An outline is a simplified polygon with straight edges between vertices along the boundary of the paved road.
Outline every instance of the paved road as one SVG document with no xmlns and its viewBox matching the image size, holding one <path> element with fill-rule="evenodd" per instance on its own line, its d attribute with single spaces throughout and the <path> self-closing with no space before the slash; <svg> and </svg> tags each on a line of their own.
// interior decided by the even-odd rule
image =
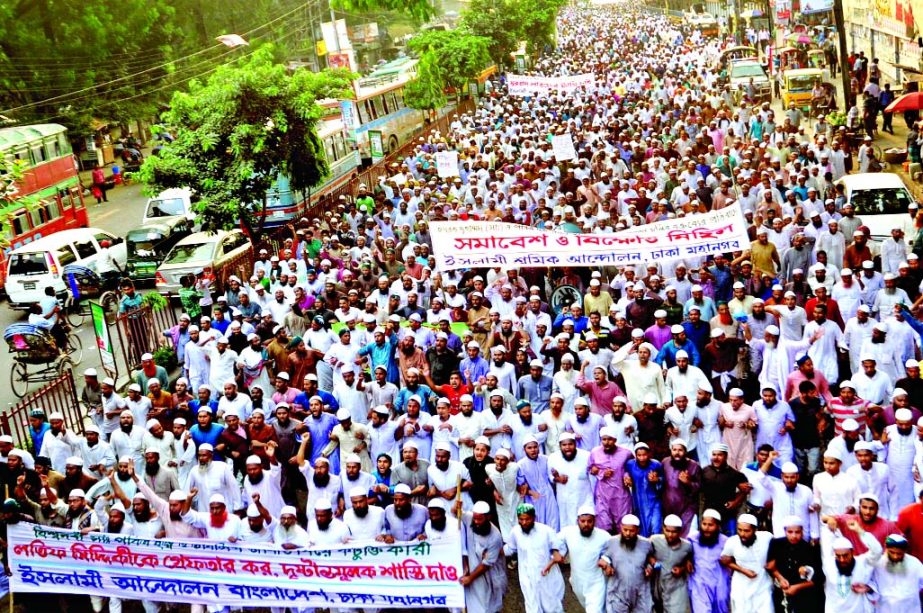
<svg viewBox="0 0 923 613">
<path fill-rule="evenodd" d="M 91 226 L 100 228 L 122 236 L 132 229 L 140 225 L 146 199 L 141 193 L 141 186 L 135 185 L 117 187 L 108 193 L 109 202 L 97 207 L 92 196 L 88 196 L 87 207 Z M 18 400 L 12 392 L 9 383 L 9 374 L 12 370 L 13 361 L 7 349 L 3 347 L 0 351 L 0 410 L 4 410 Z M 84 345 L 84 358 L 75 371 L 75 375 L 81 374 L 86 367 L 100 367 L 99 354 L 95 347 L 95 337 L 91 326 L 88 321 L 77 331 Z M 10 309 L 6 303 L 0 303 L 0 330 L 11 324 L 20 321 L 25 321 L 26 317 L 23 313 Z M 33 388 L 40 387 L 36 383 Z"/>
</svg>

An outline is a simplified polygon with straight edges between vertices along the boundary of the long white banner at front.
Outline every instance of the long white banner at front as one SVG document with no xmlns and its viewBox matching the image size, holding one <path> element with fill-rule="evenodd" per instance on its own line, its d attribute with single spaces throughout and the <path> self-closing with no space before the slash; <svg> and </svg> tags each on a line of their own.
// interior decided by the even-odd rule
<svg viewBox="0 0 923 613">
<path fill-rule="evenodd" d="M 569 93 L 581 87 L 592 87 L 596 81 L 593 73 L 587 73 L 578 75 L 555 77 L 533 76 L 508 74 L 507 79 L 507 87 L 510 95 L 523 97 L 536 95 L 545 96 L 554 90 L 560 93 Z"/>
<path fill-rule="evenodd" d="M 58 593 L 237 607 L 412 608 L 464 607 L 464 593 L 458 580 L 462 575 L 460 537 L 439 541 L 386 544 L 373 541 L 357 542 L 323 548 L 285 549 L 199 540 L 149 539 L 113 534 L 76 532 L 22 523 L 8 527 L 12 592 Z"/>
<path fill-rule="evenodd" d="M 437 269 L 446 270 L 486 267 L 550 267 L 554 266 L 591 267 L 621 265 L 661 260 L 699 257 L 712 254 L 745 250 L 750 245 L 746 222 L 737 206 L 703 214 L 659 222 L 608 234 L 577 234 L 545 231 L 522 225 L 488 221 L 430 222 Z"/>
</svg>

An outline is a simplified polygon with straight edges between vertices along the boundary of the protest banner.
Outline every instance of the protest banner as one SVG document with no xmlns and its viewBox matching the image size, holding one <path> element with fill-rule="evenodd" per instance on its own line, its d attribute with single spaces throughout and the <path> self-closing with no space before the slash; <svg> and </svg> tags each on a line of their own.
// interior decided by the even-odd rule
<svg viewBox="0 0 923 613">
<path fill-rule="evenodd" d="M 418 541 L 390 545 L 375 541 L 361 541 L 328 547 L 288 550 L 204 540 L 150 539 L 94 532 L 87 534 L 19 522 L 8 529 L 12 592 L 75 594 L 228 607 L 410 608 L 464 607 L 460 536 L 436 542 Z"/>
<path fill-rule="evenodd" d="M 458 151 L 441 151 L 436 153 L 435 156 L 437 167 L 437 173 L 440 178 L 445 178 L 459 176 L 458 163 Z"/>
<path fill-rule="evenodd" d="M 577 154 L 574 145 L 572 137 L 568 132 L 564 134 L 556 135 L 552 135 L 552 147 L 554 156 L 557 161 L 562 161 L 573 160 L 577 158 Z"/>
<path fill-rule="evenodd" d="M 716 211 L 649 224 L 614 233 L 579 234 L 545 231 L 517 224 L 481 221 L 431 222 L 430 226 L 437 270 L 448 270 L 485 267 L 543 267 L 560 266 L 583 267 L 615 266 L 688 257 L 692 258 L 747 249 L 750 243 L 746 224 L 738 206 Z"/>
<path fill-rule="evenodd" d="M 537 95 L 546 97 L 552 90 L 562 93 L 569 93 L 581 87 L 590 87 L 594 85 L 596 79 L 592 73 L 558 77 L 530 76 L 510 74 L 507 78 L 507 87 L 510 95 L 523 97 Z"/>
</svg>

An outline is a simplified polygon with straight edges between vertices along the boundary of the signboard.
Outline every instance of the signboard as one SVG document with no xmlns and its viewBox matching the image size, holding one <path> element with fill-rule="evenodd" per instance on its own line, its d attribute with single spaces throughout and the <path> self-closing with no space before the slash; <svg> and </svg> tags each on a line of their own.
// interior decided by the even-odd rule
<svg viewBox="0 0 923 613">
<path fill-rule="evenodd" d="M 516 224 L 483 221 L 431 222 L 430 226 L 437 270 L 448 270 L 487 267 L 615 266 L 739 251 L 749 248 L 750 242 L 745 221 L 738 206 L 702 214 L 658 222 L 613 233 L 591 234 L 550 232 Z"/>
<path fill-rule="evenodd" d="M 339 53 L 333 52 L 327 54 L 328 62 L 328 67 L 332 69 L 340 68 L 350 70 L 352 69 L 350 55 L 348 52 Z"/>
<path fill-rule="evenodd" d="M 443 178 L 459 176 L 458 165 L 458 155 L 457 151 L 440 151 L 435 154 L 437 169 L 437 173 L 440 178 Z"/>
<path fill-rule="evenodd" d="M 384 158 L 383 145 L 382 132 L 378 130 L 369 130 L 368 132 L 369 144 L 372 162 L 374 163 Z"/>
<path fill-rule="evenodd" d="M 591 73 L 560 77 L 528 76 L 508 74 L 507 83 L 509 94 L 515 96 L 532 96 L 537 94 L 541 96 L 547 95 L 553 90 L 562 93 L 569 93 L 581 87 L 592 87 L 595 82 L 595 76 Z"/>
<path fill-rule="evenodd" d="M 350 100 L 342 100 L 340 103 L 342 120 L 344 125 L 351 137 L 355 138 L 355 131 L 359 126 L 359 120 L 354 101 Z"/>
<path fill-rule="evenodd" d="M 802 14 L 810 14 L 831 11 L 834 3 L 833 0 L 801 0 L 800 5 Z"/>
<path fill-rule="evenodd" d="M 326 46 L 327 52 L 336 52 L 348 50 L 352 48 L 345 20 L 341 19 L 334 22 L 321 22 L 322 39 Z"/>
<path fill-rule="evenodd" d="M 552 136 L 552 147 L 554 156 L 557 161 L 563 161 L 576 159 L 577 156 L 571 135 L 568 133 Z"/>
<path fill-rule="evenodd" d="M 99 350 L 101 362 L 104 370 L 113 378 L 116 376 L 117 372 L 113 349 L 105 316 L 105 312 L 102 306 L 95 302 L 91 302 L 90 306 L 97 346 Z"/>
<path fill-rule="evenodd" d="M 461 545 L 458 533 L 436 542 L 418 541 L 389 545 L 375 541 L 357 541 L 334 547 L 286 549 L 201 540 L 151 539 L 94 532 L 87 534 L 24 523 L 9 526 L 8 535 L 12 592 L 78 594 L 137 600 L 199 604 L 211 607 L 353 608 L 462 608 L 465 604 L 462 584 Z"/>
</svg>

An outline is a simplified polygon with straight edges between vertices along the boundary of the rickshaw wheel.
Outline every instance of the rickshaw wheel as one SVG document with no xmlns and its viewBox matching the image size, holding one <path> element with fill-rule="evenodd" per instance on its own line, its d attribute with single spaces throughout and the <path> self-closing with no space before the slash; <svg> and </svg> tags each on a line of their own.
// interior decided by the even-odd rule
<svg viewBox="0 0 923 613">
<path fill-rule="evenodd" d="M 101 295 L 99 302 L 103 309 L 104 310 L 106 323 L 111 325 L 116 321 L 118 314 L 118 307 L 119 299 L 117 294 L 112 291 L 106 291 Z"/>
<path fill-rule="evenodd" d="M 84 351 L 82 341 L 76 333 L 72 332 L 67 337 L 67 343 L 68 347 L 67 358 L 71 360 L 74 365 L 79 365 L 82 360 Z"/>
<path fill-rule="evenodd" d="M 66 356 L 59 360 L 57 367 L 57 377 L 63 376 L 68 371 L 70 371 L 74 368 L 75 364 L 69 356 Z"/>
<path fill-rule="evenodd" d="M 16 397 L 21 398 L 28 394 L 30 384 L 28 366 L 22 362 L 15 362 L 11 371 L 11 389 Z"/>
<path fill-rule="evenodd" d="M 65 309 L 64 314 L 65 319 L 71 328 L 75 328 L 85 323 L 89 313 L 83 309 L 79 303 L 76 302 Z"/>
</svg>

